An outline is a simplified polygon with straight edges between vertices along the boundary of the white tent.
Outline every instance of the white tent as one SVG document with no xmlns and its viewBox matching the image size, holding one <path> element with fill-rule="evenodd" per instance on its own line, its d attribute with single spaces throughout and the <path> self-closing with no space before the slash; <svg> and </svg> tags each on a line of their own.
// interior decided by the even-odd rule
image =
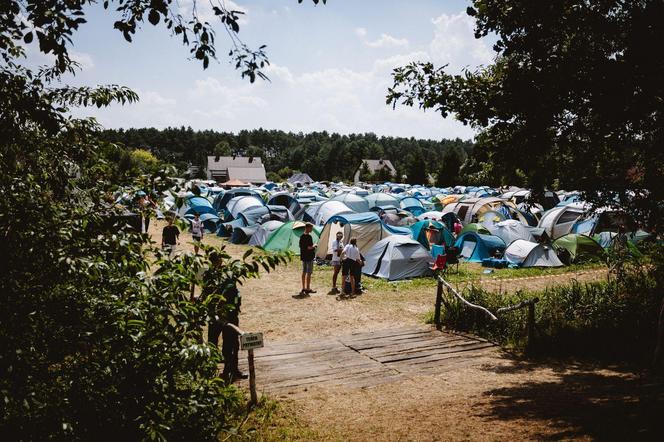
<svg viewBox="0 0 664 442">
<path fill-rule="evenodd" d="M 569 233 L 577 220 L 586 212 L 586 208 L 584 204 L 576 203 L 572 203 L 568 205 L 560 207 L 555 207 L 544 213 L 539 222 L 538 227 L 543 228 L 552 240 Z"/>
<path fill-rule="evenodd" d="M 527 227 L 518 221 L 512 219 L 494 223 L 486 223 L 482 224 L 491 232 L 491 234 L 499 237 L 508 245 L 517 240 L 524 240 L 534 242 L 535 239 Z"/>
<path fill-rule="evenodd" d="M 249 196 L 245 195 L 232 198 L 227 204 L 226 209 L 231 214 L 234 219 L 237 219 L 238 215 L 243 212 L 251 208 L 264 206 L 264 202 L 254 196 Z"/>
<path fill-rule="evenodd" d="M 272 220 L 260 225 L 251 237 L 248 244 L 251 246 L 263 246 L 272 233 L 284 224 L 282 221 Z"/>
<path fill-rule="evenodd" d="M 322 225 L 326 223 L 329 218 L 336 215 L 347 214 L 351 214 L 355 212 L 342 202 L 338 201 L 326 201 L 318 207 L 314 215 L 312 216 L 314 224 L 318 225 Z"/>
<path fill-rule="evenodd" d="M 428 250 L 417 241 L 406 236 L 398 235 L 394 235 L 377 242 L 366 254 L 366 263 L 362 270 L 364 274 L 386 279 L 391 281 L 404 279 L 426 275 L 431 271 L 430 266 L 433 260 Z"/>
<path fill-rule="evenodd" d="M 321 232 L 317 250 L 317 258 L 324 259 L 332 254 L 332 244 L 336 237 L 337 232 L 343 232 L 343 241 L 346 245 L 353 237 L 357 240 L 357 246 L 361 253 L 367 252 L 375 244 L 382 239 L 393 234 L 382 223 L 376 213 L 372 212 L 364 212 L 366 213 L 336 215 L 330 218 Z"/>
<path fill-rule="evenodd" d="M 357 213 L 369 212 L 369 204 L 366 199 L 361 196 L 354 193 L 347 192 L 349 193 L 343 193 L 331 198 L 331 201 L 339 201 L 345 204 L 349 208 Z"/>
<path fill-rule="evenodd" d="M 564 265 L 558 258 L 553 248 L 542 244 L 519 239 L 517 239 L 508 246 L 504 253 L 504 257 L 513 264 L 522 267 L 559 267 Z"/>
</svg>

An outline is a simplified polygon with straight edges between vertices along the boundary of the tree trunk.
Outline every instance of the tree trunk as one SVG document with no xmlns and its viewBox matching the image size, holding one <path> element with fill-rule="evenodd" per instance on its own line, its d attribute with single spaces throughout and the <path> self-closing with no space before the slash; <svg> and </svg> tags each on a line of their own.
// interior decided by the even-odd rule
<svg viewBox="0 0 664 442">
<path fill-rule="evenodd" d="M 657 338 L 657 343 L 655 349 L 653 364 L 655 370 L 660 371 L 664 371 L 664 299 L 663 297 L 659 315 Z"/>
</svg>

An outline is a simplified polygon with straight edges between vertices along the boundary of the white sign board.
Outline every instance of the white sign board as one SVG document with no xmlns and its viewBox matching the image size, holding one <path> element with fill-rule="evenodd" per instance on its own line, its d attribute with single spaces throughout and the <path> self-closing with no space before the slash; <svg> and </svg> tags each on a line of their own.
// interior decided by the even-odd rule
<svg viewBox="0 0 664 442">
<path fill-rule="evenodd" d="M 242 350 L 249 350 L 263 347 L 263 333 L 245 333 L 240 336 L 240 342 Z"/>
</svg>

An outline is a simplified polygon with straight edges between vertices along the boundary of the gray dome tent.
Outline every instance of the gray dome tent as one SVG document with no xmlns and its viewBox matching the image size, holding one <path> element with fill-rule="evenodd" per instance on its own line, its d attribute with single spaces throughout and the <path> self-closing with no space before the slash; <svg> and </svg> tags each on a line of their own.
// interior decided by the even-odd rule
<svg viewBox="0 0 664 442">
<path fill-rule="evenodd" d="M 416 277 L 425 275 L 431 272 L 430 267 L 433 260 L 428 250 L 417 241 L 409 237 L 401 235 L 394 235 L 377 242 L 366 254 L 366 262 L 363 268 L 363 273 L 368 275 L 386 279 L 391 281 Z"/>
</svg>

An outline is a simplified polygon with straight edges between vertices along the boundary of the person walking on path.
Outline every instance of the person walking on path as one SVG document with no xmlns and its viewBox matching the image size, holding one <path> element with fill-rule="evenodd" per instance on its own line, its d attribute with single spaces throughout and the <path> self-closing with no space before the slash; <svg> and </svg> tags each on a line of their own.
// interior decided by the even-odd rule
<svg viewBox="0 0 664 442">
<path fill-rule="evenodd" d="M 218 348 L 220 334 L 222 339 L 222 347 L 221 351 L 224 363 L 224 367 L 221 376 L 224 381 L 229 384 L 238 379 L 246 379 L 247 375 L 241 372 L 238 365 L 239 345 L 239 334 L 235 327 L 239 327 L 239 317 L 241 305 L 241 297 L 235 281 L 228 281 L 223 275 L 222 260 L 216 253 L 210 255 L 211 265 L 203 277 L 203 288 L 200 300 L 204 301 L 208 300 L 208 343 Z"/>
<path fill-rule="evenodd" d="M 316 246 L 313 242 L 313 239 L 311 233 L 313 229 L 313 225 L 310 223 L 306 223 L 304 232 L 301 236 L 299 241 L 300 255 L 302 263 L 302 289 L 299 295 L 301 296 L 305 296 L 311 293 L 316 293 L 316 291 L 311 289 L 310 285 Z"/>
<path fill-rule="evenodd" d="M 336 238 L 332 244 L 332 257 L 331 262 L 333 267 L 332 288 L 331 294 L 338 294 L 339 292 L 337 285 L 338 276 L 340 272 L 341 268 L 341 255 L 342 255 L 344 246 L 343 241 L 343 232 L 336 232 Z"/>
<path fill-rule="evenodd" d="M 204 229 L 202 221 L 200 219 L 200 213 L 194 213 L 194 218 L 191 223 L 191 229 L 192 239 L 194 242 L 194 253 L 198 255 L 199 247 L 198 243 L 202 241 L 204 234 Z"/>
<path fill-rule="evenodd" d="M 173 225 L 173 218 L 169 216 L 167 226 L 164 227 L 162 233 L 162 241 L 161 245 L 163 250 L 168 253 L 169 257 L 172 257 L 175 251 L 176 246 L 178 242 L 180 232 L 177 226 Z"/>
<path fill-rule="evenodd" d="M 345 258 L 343 262 L 342 275 L 345 283 L 346 277 L 350 278 L 351 290 L 349 294 L 354 294 L 356 290 L 356 285 L 355 276 L 357 272 L 357 268 L 360 267 L 360 252 L 357 246 L 357 242 L 355 238 L 352 238 L 349 244 L 344 247 L 343 251 Z"/>
</svg>

